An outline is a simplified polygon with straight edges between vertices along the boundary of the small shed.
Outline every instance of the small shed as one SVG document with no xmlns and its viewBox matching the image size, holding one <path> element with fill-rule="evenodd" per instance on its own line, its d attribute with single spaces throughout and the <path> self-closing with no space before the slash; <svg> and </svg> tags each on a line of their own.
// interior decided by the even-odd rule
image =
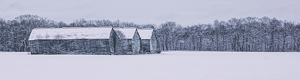
<svg viewBox="0 0 300 80">
<path fill-rule="evenodd" d="M 116 34 L 112 28 L 113 27 L 88 27 L 84 28 L 76 27 L 72 27 L 70 28 L 37 28 L 33 29 L 31 33 L 28 41 L 29 41 L 30 50 L 32 54 L 113 54 L 115 53 L 116 39 Z"/>
<path fill-rule="evenodd" d="M 117 42 L 116 48 L 118 48 L 117 52 L 119 53 L 132 54 L 140 54 L 141 44 L 141 39 L 138 33 L 136 28 L 114 28 L 114 30 L 116 33 L 118 37 L 116 42 Z"/>
<path fill-rule="evenodd" d="M 153 29 L 138 29 L 138 32 L 141 38 L 141 46 L 142 44 L 141 48 L 142 52 L 147 53 L 153 53 L 153 54 L 155 53 L 159 53 L 159 51 L 157 39 Z"/>
</svg>

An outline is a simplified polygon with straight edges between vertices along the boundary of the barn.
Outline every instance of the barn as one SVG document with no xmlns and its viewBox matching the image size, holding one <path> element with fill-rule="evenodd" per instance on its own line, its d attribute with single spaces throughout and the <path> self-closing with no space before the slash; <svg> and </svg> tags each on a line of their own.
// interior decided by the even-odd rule
<svg viewBox="0 0 300 80">
<path fill-rule="evenodd" d="M 83 28 L 77 27 L 74 27 L 70 28 L 37 28 L 33 29 L 31 33 L 28 41 L 29 41 L 30 50 L 32 54 L 104 54 L 102 55 L 111 54 L 115 54 L 115 49 L 117 36 L 112 27 L 89 27 Z"/>
<path fill-rule="evenodd" d="M 141 52 L 140 53 L 141 49 L 141 39 L 138 33 L 136 28 L 114 28 L 114 30 L 116 33 L 118 37 L 117 38 L 116 44 L 118 45 L 116 45 L 117 51 L 118 53 L 133 54 L 140 54 Z"/>
<path fill-rule="evenodd" d="M 138 32 L 141 38 L 141 46 L 142 44 L 141 49 L 141 51 L 144 53 L 152 53 L 152 54 L 156 53 L 160 53 L 160 51 L 158 47 L 158 44 L 156 36 L 153 29 L 138 29 Z"/>
</svg>

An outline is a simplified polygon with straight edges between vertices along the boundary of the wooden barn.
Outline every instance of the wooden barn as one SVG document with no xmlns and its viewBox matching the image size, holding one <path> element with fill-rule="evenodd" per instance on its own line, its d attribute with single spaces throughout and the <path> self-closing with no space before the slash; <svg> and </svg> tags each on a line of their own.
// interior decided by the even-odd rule
<svg viewBox="0 0 300 80">
<path fill-rule="evenodd" d="M 160 51 L 158 47 L 158 44 L 156 36 L 153 30 L 154 29 L 138 29 L 138 32 L 141 38 L 141 43 L 142 41 L 141 46 L 142 44 L 141 49 L 142 47 L 141 51 L 144 53 L 150 53 L 154 54 L 156 53 L 160 53 Z"/>
<path fill-rule="evenodd" d="M 116 43 L 117 44 L 116 47 L 117 49 L 118 47 L 117 51 L 118 53 L 133 54 L 140 54 L 141 52 L 141 39 L 138 33 L 136 28 L 114 28 L 114 30 L 118 36 Z"/>
<path fill-rule="evenodd" d="M 29 40 L 30 50 L 32 54 L 105 54 L 103 55 L 110 54 L 115 54 L 116 48 L 115 50 L 117 36 L 113 29 L 110 27 L 98 27 L 76 28 L 72 27 L 74 28 L 39 28 L 33 29 L 29 38 Z"/>
</svg>

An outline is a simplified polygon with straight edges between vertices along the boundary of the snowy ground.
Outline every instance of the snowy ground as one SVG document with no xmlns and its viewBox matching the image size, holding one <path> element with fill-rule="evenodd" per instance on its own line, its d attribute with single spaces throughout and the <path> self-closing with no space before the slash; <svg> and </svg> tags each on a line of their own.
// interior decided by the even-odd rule
<svg viewBox="0 0 300 80">
<path fill-rule="evenodd" d="M 176 51 L 172 52 L 162 52 L 162 54 L 146 55 L 123 55 L 119 56 L 113 55 L 27 55 L 27 53 L 17 53 L 0 52 L 0 79 L 3 80 L 300 80 L 300 53 L 294 52 L 288 52 L 284 53 L 280 52 L 272 53 L 264 52 L 266 53 L 258 52 L 191 52 Z"/>
</svg>

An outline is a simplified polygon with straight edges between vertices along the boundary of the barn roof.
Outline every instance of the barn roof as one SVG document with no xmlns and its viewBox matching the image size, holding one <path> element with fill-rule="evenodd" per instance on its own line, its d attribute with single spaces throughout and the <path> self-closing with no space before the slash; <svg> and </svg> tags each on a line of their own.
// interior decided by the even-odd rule
<svg viewBox="0 0 300 80">
<path fill-rule="evenodd" d="M 134 35 L 136 28 L 114 28 L 115 31 L 119 31 L 122 32 L 125 37 L 123 38 L 128 39 L 132 39 Z M 119 35 L 118 32 L 117 34 Z"/>
<path fill-rule="evenodd" d="M 143 39 L 151 39 L 152 34 L 153 30 L 154 29 L 138 29 L 139 34 L 142 40 Z"/>
<path fill-rule="evenodd" d="M 112 28 L 110 27 L 88 27 L 84 28 L 76 27 L 72 27 L 70 28 L 37 28 L 33 29 L 30 35 L 29 40 L 49 39 L 109 39 L 110 33 Z"/>
</svg>

